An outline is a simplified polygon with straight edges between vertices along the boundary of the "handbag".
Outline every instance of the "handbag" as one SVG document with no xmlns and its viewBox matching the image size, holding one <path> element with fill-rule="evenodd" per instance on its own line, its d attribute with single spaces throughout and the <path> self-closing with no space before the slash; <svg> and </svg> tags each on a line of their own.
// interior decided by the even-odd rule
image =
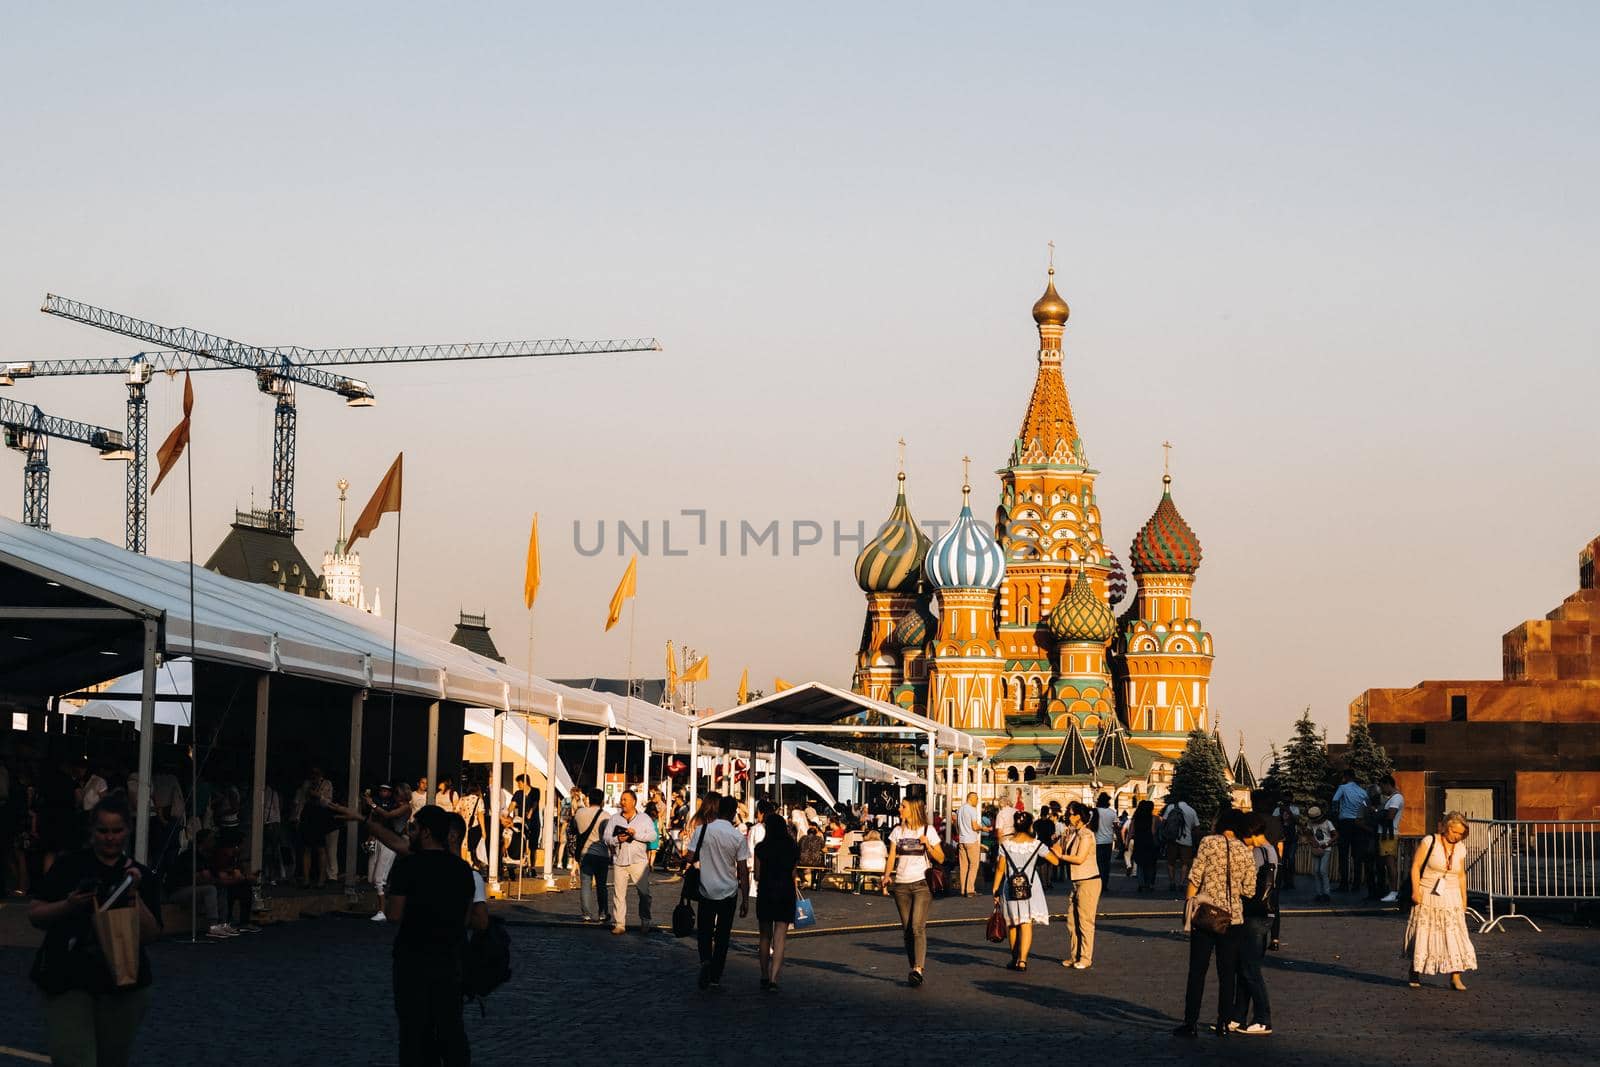
<svg viewBox="0 0 1600 1067">
<path fill-rule="evenodd" d="M 990 943 L 1000 943 L 1006 941 L 1008 928 L 1002 905 L 999 900 L 996 900 L 994 909 L 986 925 L 985 937 Z"/>
<path fill-rule="evenodd" d="M 137 906 L 103 907 L 94 911 L 91 916 L 94 932 L 116 988 L 127 988 L 137 984 L 140 970 L 140 924 Z"/>
<path fill-rule="evenodd" d="M 946 872 L 942 865 L 930 863 L 925 870 L 925 881 L 931 893 L 935 895 L 943 895 L 946 890 Z"/>
<path fill-rule="evenodd" d="M 816 925 L 816 918 L 812 901 L 797 890 L 796 911 L 793 926 L 798 929 L 810 928 Z"/>
<path fill-rule="evenodd" d="M 1222 936 L 1232 924 L 1231 908 L 1222 908 L 1206 899 L 1198 902 L 1191 917 L 1191 926 L 1216 936 Z M 1231 849 L 1224 838 L 1226 872 L 1225 881 L 1225 900 L 1230 898 L 1226 895 L 1231 893 Z"/>
</svg>

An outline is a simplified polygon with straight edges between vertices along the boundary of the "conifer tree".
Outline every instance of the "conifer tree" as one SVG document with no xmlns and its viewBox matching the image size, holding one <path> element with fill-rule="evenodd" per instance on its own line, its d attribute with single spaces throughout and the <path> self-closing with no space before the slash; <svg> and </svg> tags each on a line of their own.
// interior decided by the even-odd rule
<svg viewBox="0 0 1600 1067">
<path fill-rule="evenodd" d="M 1294 732 L 1282 756 L 1280 777 L 1284 788 L 1303 812 L 1312 804 L 1326 807 L 1330 798 L 1328 757 L 1325 743 L 1307 708 L 1295 723 Z"/>
<path fill-rule="evenodd" d="M 1193 807 L 1203 827 L 1209 827 L 1214 821 L 1218 811 L 1230 795 L 1221 754 L 1212 736 L 1198 729 L 1189 732 L 1186 748 L 1174 768 L 1171 790 Z"/>
<path fill-rule="evenodd" d="M 1358 783 L 1369 788 L 1377 784 L 1384 776 L 1392 773 L 1392 764 L 1384 748 L 1375 742 L 1365 716 L 1361 714 L 1348 730 L 1346 760 Z"/>
</svg>

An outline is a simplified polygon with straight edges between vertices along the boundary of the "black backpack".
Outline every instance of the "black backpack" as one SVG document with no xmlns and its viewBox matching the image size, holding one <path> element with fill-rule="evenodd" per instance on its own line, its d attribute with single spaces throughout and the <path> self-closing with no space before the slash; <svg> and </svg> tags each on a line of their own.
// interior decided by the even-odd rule
<svg viewBox="0 0 1600 1067">
<path fill-rule="evenodd" d="M 511 942 L 504 920 L 491 916 L 486 929 L 472 932 L 463 961 L 463 995 L 470 999 L 479 999 L 482 1013 L 482 999 L 509 980 L 512 974 L 511 959 Z"/>
</svg>

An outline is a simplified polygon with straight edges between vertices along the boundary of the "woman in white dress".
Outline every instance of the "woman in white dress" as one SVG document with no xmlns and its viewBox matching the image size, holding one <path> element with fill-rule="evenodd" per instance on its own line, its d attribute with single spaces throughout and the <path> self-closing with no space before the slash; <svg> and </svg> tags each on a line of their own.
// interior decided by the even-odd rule
<svg viewBox="0 0 1600 1067">
<path fill-rule="evenodd" d="M 1019 971 L 1027 971 L 1027 959 L 1032 943 L 1032 925 L 1048 925 L 1049 910 L 1039 872 L 1040 863 L 1059 864 L 1060 856 L 1057 851 L 1037 840 L 1033 833 L 1033 816 L 1026 811 L 1015 814 L 1012 835 L 1001 843 L 995 875 L 994 894 L 1005 915 L 1012 958 L 1008 968 Z M 1023 899 L 1016 899 L 1017 893 L 1012 887 L 1015 874 L 1025 876 L 1029 894 Z"/>
<path fill-rule="evenodd" d="M 1465 840 L 1470 830 L 1465 816 L 1457 811 L 1445 814 L 1437 834 L 1427 836 L 1419 842 L 1411 869 L 1413 907 L 1407 927 L 1405 944 L 1410 963 L 1409 986 L 1419 988 L 1421 975 L 1449 974 L 1452 989 L 1466 990 L 1460 973 L 1477 968 L 1476 955 L 1470 939 L 1465 914 L 1467 888 Z"/>
</svg>

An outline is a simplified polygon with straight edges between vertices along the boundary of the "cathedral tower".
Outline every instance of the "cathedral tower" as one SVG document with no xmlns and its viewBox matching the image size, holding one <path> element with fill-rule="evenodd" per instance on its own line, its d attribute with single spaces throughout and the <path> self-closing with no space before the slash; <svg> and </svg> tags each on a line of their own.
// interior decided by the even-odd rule
<svg viewBox="0 0 1600 1067">
<path fill-rule="evenodd" d="M 1163 475 L 1163 495 L 1155 511 L 1132 542 L 1130 557 L 1138 589 L 1134 610 L 1124 635 L 1127 680 L 1126 705 L 1130 728 L 1138 735 L 1139 743 L 1171 758 L 1181 753 L 1190 729 L 1209 729 L 1208 690 L 1213 653 L 1211 636 L 1193 616 L 1191 595 L 1202 552 L 1198 539 L 1179 513 L 1171 497 L 1171 476 Z"/>
<path fill-rule="evenodd" d="M 986 525 L 976 520 L 970 509 L 970 483 L 963 484 L 963 507 L 953 527 L 936 541 L 928 551 L 924 571 L 938 598 L 938 630 L 929 659 L 927 715 L 959 729 L 999 730 L 1004 725 L 997 684 L 1001 665 L 1000 646 L 995 633 L 995 598 L 1005 576 L 1006 560 Z"/>
<path fill-rule="evenodd" d="M 998 472 L 1003 488 L 996 516 L 997 537 L 1007 563 L 999 598 L 998 635 L 1002 652 L 1001 696 L 1007 713 L 1017 721 L 1065 726 L 1066 704 L 1052 695 L 1051 638 L 1045 625 L 1048 617 L 1072 586 L 1074 574 L 1081 569 L 1094 595 L 1106 599 L 1112 559 L 1103 542 L 1093 483 L 1098 472 L 1088 466 L 1063 377 L 1063 335 L 1071 310 L 1055 289 L 1052 262 L 1045 291 L 1032 309 L 1039 336 L 1037 379 L 1007 466 Z"/>
<path fill-rule="evenodd" d="M 1071 591 L 1050 613 L 1047 626 L 1057 641 L 1056 669 L 1050 692 L 1052 706 L 1058 705 L 1064 709 L 1062 714 L 1052 716 L 1052 727 L 1069 728 L 1075 725 L 1094 731 L 1104 731 L 1111 727 L 1115 717 L 1113 688 L 1107 660 L 1107 645 L 1116 634 L 1116 621 L 1105 599 L 1093 589 L 1085 571 L 1081 570 Z"/>
<path fill-rule="evenodd" d="M 910 513 L 905 496 L 905 473 L 902 462 L 894 507 L 874 538 L 864 546 L 855 563 L 856 578 L 867 599 L 867 609 L 853 686 L 854 690 L 881 701 L 894 700 L 896 690 L 905 679 L 900 663 L 894 655 L 896 627 L 916 608 L 923 565 L 930 543 Z"/>
</svg>

